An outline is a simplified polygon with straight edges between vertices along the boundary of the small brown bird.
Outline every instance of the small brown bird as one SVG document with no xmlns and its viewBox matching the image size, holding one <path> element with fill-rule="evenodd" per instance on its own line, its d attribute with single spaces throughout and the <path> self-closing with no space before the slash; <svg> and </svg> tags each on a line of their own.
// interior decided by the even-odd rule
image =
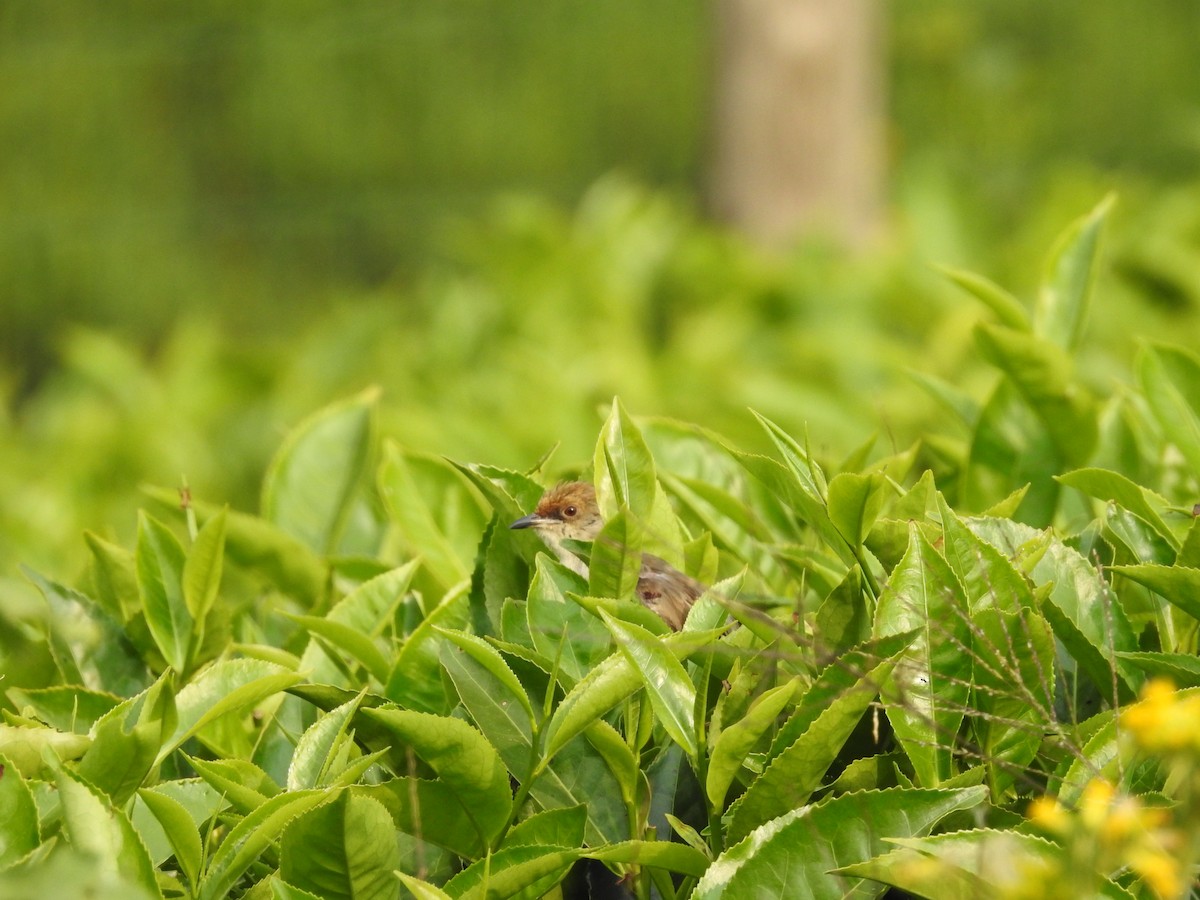
<svg viewBox="0 0 1200 900">
<path fill-rule="evenodd" d="M 589 572 L 584 562 L 563 544 L 567 540 L 594 541 L 604 525 L 593 485 L 582 482 L 569 482 L 551 489 L 542 496 L 534 512 L 510 524 L 512 529 L 533 528 L 549 545 L 561 562 L 586 579 Z M 705 586 L 674 568 L 664 560 L 650 554 L 644 554 L 635 592 L 643 605 L 657 614 L 675 631 L 681 628 L 693 603 L 705 591 Z"/>
</svg>

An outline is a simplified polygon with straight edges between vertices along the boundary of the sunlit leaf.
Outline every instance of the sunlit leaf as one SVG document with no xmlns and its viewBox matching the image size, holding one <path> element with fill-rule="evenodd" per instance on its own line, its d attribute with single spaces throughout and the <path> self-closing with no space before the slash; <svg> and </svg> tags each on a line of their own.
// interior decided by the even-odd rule
<svg viewBox="0 0 1200 900">
<path fill-rule="evenodd" d="M 322 555 L 334 552 L 346 525 L 356 493 L 367 473 L 374 450 L 375 412 L 380 390 L 372 387 L 355 397 L 326 407 L 307 419 L 291 431 L 275 455 L 264 479 L 262 509 L 265 518 Z"/>
</svg>

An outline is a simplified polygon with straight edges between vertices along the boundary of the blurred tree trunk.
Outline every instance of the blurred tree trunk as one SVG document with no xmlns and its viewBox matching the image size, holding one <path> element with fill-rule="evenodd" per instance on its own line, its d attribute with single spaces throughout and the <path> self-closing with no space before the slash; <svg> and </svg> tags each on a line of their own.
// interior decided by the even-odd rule
<svg viewBox="0 0 1200 900">
<path fill-rule="evenodd" d="M 717 215 L 762 242 L 779 243 L 806 232 L 823 232 L 859 247 L 878 231 L 882 207 L 883 115 L 883 53 L 880 10 L 876 0 L 717 0 L 719 46 L 711 200 Z"/>
</svg>

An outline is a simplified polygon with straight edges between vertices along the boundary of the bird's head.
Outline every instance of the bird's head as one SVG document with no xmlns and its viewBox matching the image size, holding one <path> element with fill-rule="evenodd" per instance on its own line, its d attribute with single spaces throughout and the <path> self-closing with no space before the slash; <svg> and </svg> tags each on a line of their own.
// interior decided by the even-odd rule
<svg viewBox="0 0 1200 900">
<path fill-rule="evenodd" d="M 590 484 L 582 482 L 568 482 L 553 488 L 545 493 L 539 501 L 534 512 L 513 522 L 510 527 L 514 529 L 533 528 L 550 543 L 558 545 L 565 540 L 592 541 L 597 537 L 603 525 L 594 487 Z"/>
</svg>

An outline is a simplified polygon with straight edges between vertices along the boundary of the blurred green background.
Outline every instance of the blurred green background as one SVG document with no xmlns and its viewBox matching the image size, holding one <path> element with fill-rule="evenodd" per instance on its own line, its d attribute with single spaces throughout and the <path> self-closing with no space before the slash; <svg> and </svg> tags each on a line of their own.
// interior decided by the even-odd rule
<svg viewBox="0 0 1200 900">
<path fill-rule="evenodd" d="M 757 248 L 703 217 L 715 68 L 714 16 L 709 4 L 667 0 L 554 3 L 209 0 L 173 7 L 130 0 L 8 0 L 0 10 L 0 573 L 22 562 L 60 572 L 82 558 L 81 528 L 131 532 L 140 483 L 175 485 L 185 476 L 200 497 L 253 509 L 261 472 L 284 431 L 318 405 L 376 382 L 384 388 L 384 428 L 413 449 L 525 468 L 558 440 L 562 466 L 587 458 L 605 402 L 618 392 L 633 413 L 683 417 L 753 444 L 752 405 L 836 459 L 877 434 L 882 447 L 906 447 L 927 425 L 935 405 L 904 372 L 916 368 L 974 390 L 990 377 L 974 363 L 969 330 L 981 310 L 937 275 L 931 262 L 974 268 L 1028 298 L 1053 235 L 1112 190 L 1119 194 L 1084 367 L 1103 390 L 1123 378 L 1136 334 L 1196 345 L 1200 282 L 1200 7 L 1192 1 L 911 0 L 887 5 L 888 238 L 863 255 L 814 239 L 777 252 Z"/>
</svg>

